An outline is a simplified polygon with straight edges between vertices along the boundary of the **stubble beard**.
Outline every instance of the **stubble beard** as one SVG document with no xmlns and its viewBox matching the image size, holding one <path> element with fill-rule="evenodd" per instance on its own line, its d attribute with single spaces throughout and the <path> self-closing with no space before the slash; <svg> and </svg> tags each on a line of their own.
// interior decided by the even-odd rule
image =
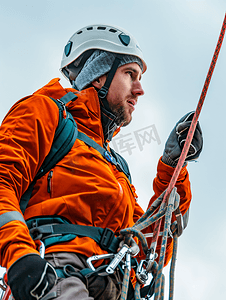
<svg viewBox="0 0 226 300">
<path fill-rule="evenodd" d="M 110 108 L 113 113 L 116 117 L 115 124 L 116 122 L 117 126 L 121 126 L 125 127 L 126 126 L 131 122 L 132 118 L 132 117 L 128 120 L 127 114 L 125 108 L 122 104 L 123 103 L 120 103 L 116 105 L 110 105 Z"/>
</svg>

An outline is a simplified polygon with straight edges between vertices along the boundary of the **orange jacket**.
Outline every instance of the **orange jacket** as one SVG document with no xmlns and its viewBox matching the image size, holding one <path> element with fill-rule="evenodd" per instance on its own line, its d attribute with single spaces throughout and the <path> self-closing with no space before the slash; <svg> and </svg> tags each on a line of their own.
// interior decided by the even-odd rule
<svg viewBox="0 0 226 300">
<path fill-rule="evenodd" d="M 144 212 L 136 201 L 135 189 L 129 182 L 125 175 L 104 159 L 98 151 L 88 146 L 82 141 L 77 139 L 69 153 L 54 167 L 52 178 L 48 181 L 48 173 L 37 181 L 31 198 L 24 215 L 25 220 L 37 216 L 59 215 L 65 217 L 72 223 L 91 226 L 106 227 L 111 229 L 117 234 L 122 228 L 131 227 L 134 223 Z M 0 221 L 2 214 L 12 211 L 20 211 L 19 200 L 28 187 L 49 151 L 51 147 L 59 116 L 58 106 L 49 97 L 59 99 L 71 90 L 79 96 L 76 101 L 69 103 L 68 107 L 78 126 L 78 130 L 83 132 L 96 141 L 99 145 L 103 146 L 103 134 L 98 96 L 94 88 L 90 88 L 77 93 L 74 89 L 63 89 L 59 83 L 59 79 L 53 79 L 51 82 L 30 96 L 15 104 L 5 118 L 0 129 Z M 29 234 L 28 229 L 24 223 L 20 221 L 13 220 L 2 226 L 0 230 L 0 264 L 4 267 L 8 268 L 21 256 L 31 253 L 37 253 L 35 245 Z M 47 252 L 53 252 L 64 251 L 80 253 L 89 256 L 101 254 L 104 252 L 95 241 L 87 237 L 76 237 L 73 241 L 58 244 L 47 248 Z M 155 194 L 151 199 L 150 204 L 158 197 L 167 186 L 174 170 L 160 161 L 158 167 L 158 172 L 154 182 L 154 190 Z M 186 212 L 189 206 L 191 198 L 190 187 L 187 170 L 183 168 L 177 183 L 177 189 L 181 196 L 181 206 L 182 214 Z M 170 259 L 172 243 L 169 239 L 166 262 Z"/>
</svg>

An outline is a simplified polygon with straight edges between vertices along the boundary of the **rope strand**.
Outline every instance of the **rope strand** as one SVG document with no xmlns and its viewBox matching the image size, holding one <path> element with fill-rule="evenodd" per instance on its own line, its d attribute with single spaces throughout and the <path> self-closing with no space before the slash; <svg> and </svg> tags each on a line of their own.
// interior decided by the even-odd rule
<svg viewBox="0 0 226 300">
<path fill-rule="evenodd" d="M 186 140 L 176 167 L 169 184 L 164 194 L 163 199 L 158 198 L 149 209 L 136 223 L 132 228 L 125 229 L 120 232 L 122 235 L 133 234 L 140 240 L 145 254 L 151 253 L 155 253 L 161 225 L 162 217 L 165 213 L 165 219 L 160 256 L 155 285 L 155 296 L 154 300 L 164 300 L 164 276 L 162 271 L 164 264 L 166 247 L 169 229 L 170 229 L 172 213 L 175 208 L 174 202 L 175 198 L 175 194 L 173 191 L 179 175 L 186 158 L 196 127 L 201 110 L 205 99 L 210 82 L 222 44 L 225 33 L 226 25 L 226 13 L 225 15 L 223 23 L 218 41 L 210 66 L 198 104 L 189 129 Z M 173 300 L 175 268 L 178 238 L 176 231 L 174 232 L 173 253 L 170 271 L 170 283 L 169 300 Z M 140 231 L 154 222 L 156 222 L 155 226 L 150 251 L 147 247 L 147 242 L 145 236 Z M 135 299 L 140 300 L 140 284 L 137 283 L 135 290 Z M 151 217 L 152 213 L 160 206 L 158 213 Z"/>
<path fill-rule="evenodd" d="M 207 92 L 212 76 L 218 57 L 221 48 L 225 33 L 226 25 L 226 13 L 224 19 L 220 34 L 211 63 L 209 69 L 199 101 L 188 132 L 187 137 L 178 162 L 167 189 L 162 202 L 166 202 L 168 197 L 172 190 L 175 185 L 181 170 L 184 163 L 190 146 L 195 130 L 198 120 Z M 156 250 L 157 242 L 160 230 L 161 223 L 160 219 L 156 224 L 152 241 L 152 246 L 151 246 L 154 250 L 155 251 Z"/>
</svg>

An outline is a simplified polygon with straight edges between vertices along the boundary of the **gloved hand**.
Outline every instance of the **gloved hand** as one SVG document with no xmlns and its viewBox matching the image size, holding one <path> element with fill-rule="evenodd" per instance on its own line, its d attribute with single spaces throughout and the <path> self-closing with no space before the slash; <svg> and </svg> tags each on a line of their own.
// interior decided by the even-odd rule
<svg viewBox="0 0 226 300">
<path fill-rule="evenodd" d="M 56 283 L 57 277 L 55 270 L 48 262 L 43 259 L 37 254 L 30 254 L 22 257 L 18 260 L 9 268 L 7 276 L 8 276 L 8 283 L 10 287 L 12 293 L 15 300 L 36 300 L 41 299 L 44 295 L 48 293 Z"/>
<path fill-rule="evenodd" d="M 192 119 L 194 115 L 194 112 L 190 112 L 180 119 L 170 134 L 166 143 L 162 159 L 163 162 L 168 165 L 174 167 L 176 166 L 178 161 L 186 139 L 191 123 Z M 195 131 L 190 147 L 185 160 L 186 161 L 194 160 L 198 158 L 202 150 L 203 144 L 203 140 L 201 128 L 198 121 Z"/>
</svg>

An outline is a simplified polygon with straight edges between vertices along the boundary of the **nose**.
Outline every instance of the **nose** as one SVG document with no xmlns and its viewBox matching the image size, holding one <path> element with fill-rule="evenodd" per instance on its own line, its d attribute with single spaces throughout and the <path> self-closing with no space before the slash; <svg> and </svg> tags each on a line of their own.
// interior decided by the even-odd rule
<svg viewBox="0 0 226 300">
<path fill-rule="evenodd" d="M 136 82 L 135 80 L 133 86 L 132 90 L 132 94 L 135 96 L 140 96 L 144 95 L 144 91 L 142 87 L 141 83 L 138 79 Z"/>
</svg>

